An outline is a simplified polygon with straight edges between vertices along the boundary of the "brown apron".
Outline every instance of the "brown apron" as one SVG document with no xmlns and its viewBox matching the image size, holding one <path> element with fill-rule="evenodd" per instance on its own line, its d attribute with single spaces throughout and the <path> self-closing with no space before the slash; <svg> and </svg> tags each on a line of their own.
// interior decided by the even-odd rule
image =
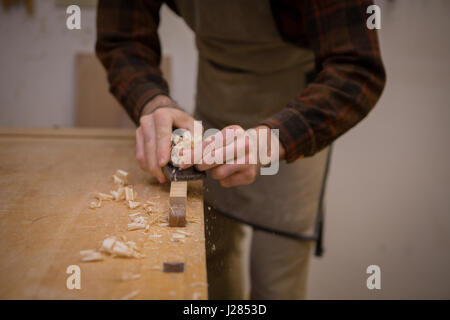
<svg viewBox="0 0 450 320">
<path fill-rule="evenodd" d="M 196 105 L 195 116 L 203 121 L 203 125 L 207 128 L 211 127 L 219 129 L 232 124 L 240 125 L 246 129 L 256 126 L 259 122 L 282 110 L 306 85 L 306 74 L 313 69 L 314 56 L 311 50 L 300 48 L 282 40 L 273 18 L 269 0 L 175 0 L 179 13 L 196 35 L 196 42 L 199 53 Z M 259 176 L 252 185 L 229 188 L 224 188 L 215 180 L 208 178 L 205 184 L 205 201 L 218 211 L 255 226 L 296 235 L 311 235 L 314 231 L 314 224 L 317 212 L 328 150 L 326 149 L 311 157 L 302 159 L 290 164 L 281 161 L 278 174 L 270 176 Z"/>
</svg>

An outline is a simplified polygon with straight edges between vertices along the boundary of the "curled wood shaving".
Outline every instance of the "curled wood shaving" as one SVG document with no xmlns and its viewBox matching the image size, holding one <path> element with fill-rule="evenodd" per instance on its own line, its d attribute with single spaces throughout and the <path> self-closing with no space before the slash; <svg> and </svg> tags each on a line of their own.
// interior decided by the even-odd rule
<svg viewBox="0 0 450 320">
<path fill-rule="evenodd" d="M 132 222 L 128 224 L 128 230 L 130 231 L 142 229 L 145 229 L 147 225 L 147 219 L 141 216 L 139 216 L 135 218 L 132 218 Z"/>
<path fill-rule="evenodd" d="M 91 209 L 100 208 L 102 204 L 102 200 L 101 199 L 97 201 L 98 202 L 92 201 L 89 206 Z"/>
<path fill-rule="evenodd" d="M 112 252 L 114 245 L 116 241 L 117 240 L 113 237 L 110 237 L 103 240 L 102 245 L 99 250 L 106 253 L 112 254 Z"/>
<path fill-rule="evenodd" d="M 80 253 L 81 257 L 82 256 L 80 260 L 83 262 L 87 262 L 100 261 L 104 259 L 103 255 L 101 253 L 94 250 L 84 250 L 80 251 Z"/>
<path fill-rule="evenodd" d="M 112 195 L 114 200 L 124 200 L 125 198 L 125 194 L 124 189 L 123 187 L 119 187 L 116 191 L 111 191 L 111 195 Z"/>
<path fill-rule="evenodd" d="M 96 193 L 95 197 L 99 200 L 105 200 L 103 201 L 113 200 L 113 196 L 111 194 L 107 194 L 99 192 L 97 193 Z"/>
<path fill-rule="evenodd" d="M 129 201 L 134 201 L 135 199 L 135 195 L 132 187 L 126 186 L 128 187 L 124 187 L 125 197 L 126 200 Z"/>
<path fill-rule="evenodd" d="M 137 247 L 135 242 L 129 241 L 125 243 L 126 239 L 122 241 L 117 240 L 115 237 L 109 237 L 104 240 L 101 247 L 99 251 L 120 257 L 139 258 L 144 257 L 138 252 Z"/>
<path fill-rule="evenodd" d="M 132 231 L 136 230 L 145 229 L 147 225 L 144 223 L 139 223 L 133 222 L 128 224 L 128 231 Z"/>
<path fill-rule="evenodd" d="M 132 209 L 138 208 L 141 204 L 140 202 L 133 201 L 129 200 L 131 201 L 128 201 L 129 208 Z"/>
<path fill-rule="evenodd" d="M 114 175 L 112 176 L 113 178 L 114 185 L 115 184 L 118 186 L 123 186 L 125 185 L 125 181 L 117 176 L 118 175 Z"/>
<path fill-rule="evenodd" d="M 121 179 L 127 183 L 128 181 L 128 179 L 129 173 L 123 170 L 119 169 L 117 170 L 115 175 L 117 176 Z"/>
<path fill-rule="evenodd" d="M 128 246 L 124 243 L 120 241 L 116 241 L 112 251 L 113 254 L 120 257 L 134 257 L 134 250 Z"/>
</svg>

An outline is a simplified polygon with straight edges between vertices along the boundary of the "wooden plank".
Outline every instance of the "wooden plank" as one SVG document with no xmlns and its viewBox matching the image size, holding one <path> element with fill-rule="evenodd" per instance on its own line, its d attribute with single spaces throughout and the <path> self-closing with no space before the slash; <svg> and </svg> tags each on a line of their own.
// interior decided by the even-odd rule
<svg viewBox="0 0 450 320">
<path fill-rule="evenodd" d="M 170 191 L 170 205 L 173 205 L 186 206 L 187 196 L 187 181 L 173 181 L 171 182 Z"/>
<path fill-rule="evenodd" d="M 0 235 L 2 242 L 0 249 L 0 299 L 119 299 L 134 292 L 137 299 L 207 299 L 206 269 L 201 181 L 189 182 L 189 192 L 187 200 L 187 226 L 182 230 L 188 233 L 183 242 L 173 240 L 174 229 L 159 223 L 152 224 L 147 234 L 142 230 L 128 231 L 129 214 L 138 210 L 129 210 L 124 202 L 103 201 L 102 207 L 94 210 L 89 208 L 93 192 L 108 192 L 114 189 L 111 176 L 118 169 L 129 171 L 129 181 L 137 192 L 137 201 L 154 201 L 161 214 L 167 217 L 169 202 L 169 184 L 161 185 L 140 170 L 134 158 L 134 141 L 132 132 L 111 132 L 113 137 L 108 137 L 107 131 L 97 130 L 42 130 L 34 129 L 21 133 L 16 129 L 3 129 L 0 133 Z M 134 241 L 146 257 L 142 259 L 130 259 L 107 257 L 101 262 L 80 262 L 79 250 L 98 249 L 107 236 L 125 236 L 129 240 Z M 67 267 L 77 264 L 81 270 L 81 290 L 70 290 L 66 287 Z M 183 273 L 162 273 L 163 262 L 184 262 L 185 268 Z M 124 273 L 142 275 L 138 280 L 120 281 Z"/>
<path fill-rule="evenodd" d="M 185 227 L 186 223 L 186 214 L 187 192 L 187 181 L 172 181 L 170 188 L 169 203 L 170 207 L 169 214 L 169 227 Z"/>
<path fill-rule="evenodd" d="M 80 53 L 76 55 L 76 102 L 75 100 L 76 116 L 75 125 L 78 127 L 99 127 L 132 128 L 136 127 L 119 103 L 109 91 L 109 85 L 107 79 L 107 73 L 96 56 L 90 53 Z M 170 86 L 170 66 L 171 59 L 167 56 L 163 56 L 161 62 L 161 69 L 164 77 Z"/>
<path fill-rule="evenodd" d="M 79 127 L 119 127 L 121 120 L 125 112 L 119 103 L 109 91 L 109 86 L 107 80 L 107 74 L 100 62 L 94 54 L 86 53 L 81 53 L 76 55 L 76 94 L 75 99 L 76 112 L 75 125 Z M 128 127 L 133 127 L 131 120 L 123 126 Z"/>
</svg>

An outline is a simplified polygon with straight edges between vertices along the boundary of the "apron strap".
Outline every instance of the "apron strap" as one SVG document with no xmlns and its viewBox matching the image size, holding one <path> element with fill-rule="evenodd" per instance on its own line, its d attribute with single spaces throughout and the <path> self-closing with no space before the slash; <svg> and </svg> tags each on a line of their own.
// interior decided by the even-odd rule
<svg viewBox="0 0 450 320">
<path fill-rule="evenodd" d="M 331 159 L 332 147 L 332 143 L 329 147 L 327 158 L 325 170 L 322 183 L 322 187 L 320 193 L 318 212 L 317 216 L 316 225 L 316 229 L 315 234 L 317 238 L 315 252 L 315 256 L 319 257 L 323 256 L 323 237 L 324 215 L 324 198 L 329 170 Z"/>
</svg>

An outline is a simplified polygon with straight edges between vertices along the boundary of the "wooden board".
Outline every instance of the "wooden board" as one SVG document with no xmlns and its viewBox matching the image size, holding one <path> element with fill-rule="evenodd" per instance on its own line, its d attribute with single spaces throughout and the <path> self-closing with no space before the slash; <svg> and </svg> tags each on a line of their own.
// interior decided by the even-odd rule
<svg viewBox="0 0 450 320">
<path fill-rule="evenodd" d="M 106 71 L 98 59 L 94 54 L 86 53 L 80 53 L 76 55 L 76 90 L 75 105 L 76 115 L 75 126 L 80 127 L 127 128 L 133 128 L 134 124 L 119 103 L 109 91 L 109 86 Z M 161 69 L 164 77 L 170 86 L 170 57 L 164 56 L 161 61 Z"/>
<path fill-rule="evenodd" d="M 135 299 L 207 299 L 205 250 L 203 216 L 203 205 L 200 181 L 189 183 L 187 216 L 188 224 L 183 230 L 192 234 L 182 242 L 171 242 L 171 235 L 174 229 L 166 226 L 152 225 L 147 235 L 140 230 L 127 232 L 128 214 L 137 210 L 128 209 L 125 204 L 105 200 L 102 207 L 94 210 L 88 208 L 94 192 L 108 192 L 114 189 L 111 176 L 119 168 L 130 172 L 129 182 L 135 186 L 138 201 L 153 200 L 161 212 L 168 212 L 169 184 L 161 185 L 139 169 L 134 158 L 134 130 L 36 129 L 0 129 L 0 239 L 0 299 L 119 299 L 135 291 L 139 291 Z M 130 259 L 106 257 L 103 262 L 80 262 L 79 250 L 98 249 L 106 236 L 123 236 L 135 242 L 146 257 L 142 259 Z M 81 290 L 69 290 L 66 286 L 68 275 L 65 270 L 71 265 L 78 265 L 81 270 Z M 185 263 L 185 273 L 165 273 L 155 268 L 162 267 L 164 261 L 181 261 Z M 141 274 L 141 279 L 121 281 L 122 273 Z M 153 233 L 161 234 L 161 238 L 149 239 Z"/>
<path fill-rule="evenodd" d="M 186 215 L 187 193 L 187 181 L 172 181 L 171 183 L 169 197 L 169 227 L 185 227 L 186 223 Z"/>
</svg>

